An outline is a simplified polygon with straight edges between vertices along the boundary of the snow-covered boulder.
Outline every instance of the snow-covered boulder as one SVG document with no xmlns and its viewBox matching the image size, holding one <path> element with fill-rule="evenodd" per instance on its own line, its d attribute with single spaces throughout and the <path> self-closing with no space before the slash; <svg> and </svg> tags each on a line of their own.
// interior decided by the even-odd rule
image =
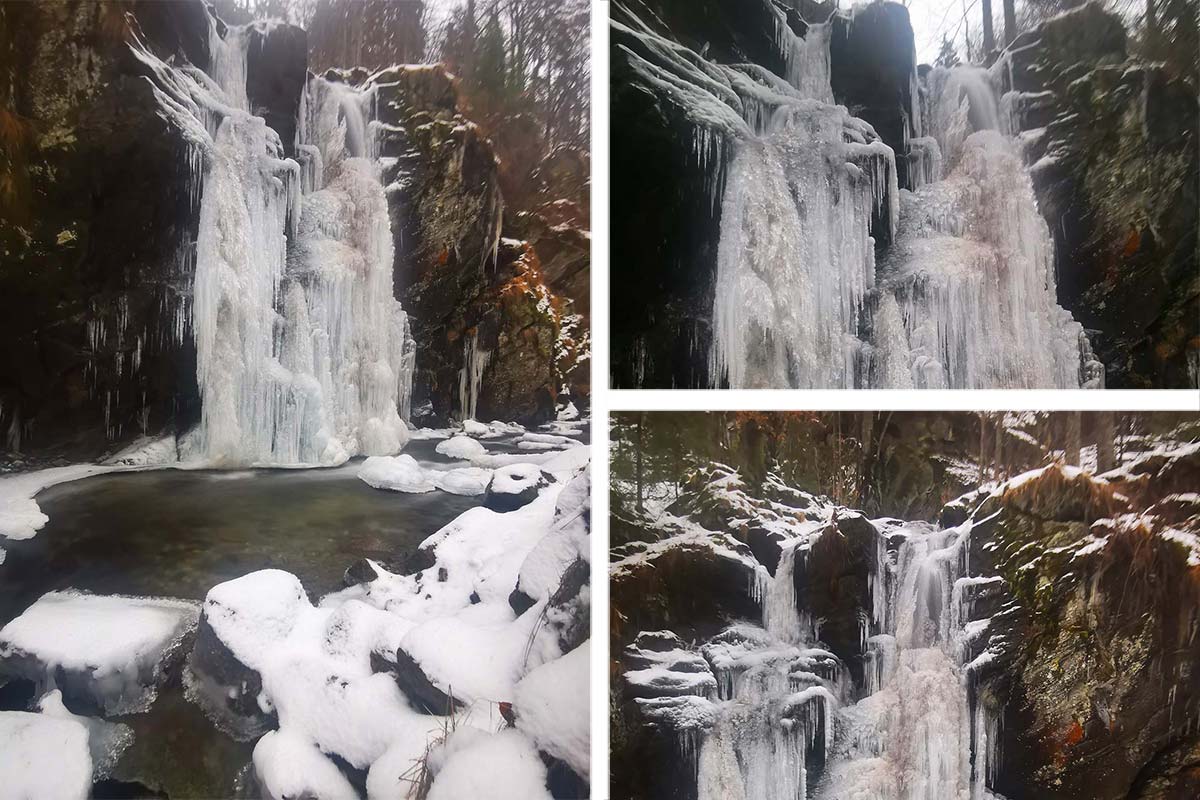
<svg viewBox="0 0 1200 800">
<path fill-rule="evenodd" d="M 295 576 L 279 570 L 262 570 L 218 585 L 209 592 L 205 600 L 197 638 L 188 663 L 188 697 L 200 706 L 219 727 L 239 739 L 250 740 L 275 724 L 275 712 L 265 698 L 261 670 L 270 657 L 270 651 L 285 642 L 311 607 L 303 587 Z"/>
<path fill-rule="evenodd" d="M 427 493 L 438 489 L 452 494 L 470 496 L 484 494 L 494 471 L 480 467 L 464 467 L 450 470 L 428 469 L 422 466 L 409 454 L 394 457 L 380 456 L 366 459 L 357 476 L 373 488 L 410 493 Z M 475 440 L 466 439 L 469 443 Z"/>
<path fill-rule="evenodd" d="M 93 779 L 92 761 L 89 749 L 87 728 L 75 720 L 28 712 L 0 712 L 0 774 L 3 778 L 0 790 L 4 797 L 19 798 L 54 798 L 58 800 L 84 800 L 90 796 Z"/>
<path fill-rule="evenodd" d="M 491 735 L 468 729 L 454 733 L 431 759 L 430 767 L 434 770 L 434 781 L 427 800 L 463 800 L 467 798 L 487 798 L 491 800 L 550 800 L 551 796 L 546 787 L 546 768 L 532 742 L 518 731 L 509 729 Z"/>
<path fill-rule="evenodd" d="M 287 731 L 276 730 L 268 732 L 260 738 L 254 749 L 253 756 L 254 773 L 263 797 L 272 800 L 290 800 L 294 798 L 319 798 L 323 800 L 358 800 L 358 793 L 338 767 L 313 744 L 301 736 Z"/>
<path fill-rule="evenodd" d="M 590 669 L 590 639 L 561 658 L 544 664 L 529 672 L 517 685 L 513 703 L 517 728 L 527 735 L 542 752 L 567 764 L 577 775 L 586 780 L 589 776 L 590 754 L 589 718 L 590 694 L 588 690 Z"/>
<path fill-rule="evenodd" d="M 421 467 L 413 457 L 406 454 L 393 457 L 385 456 L 375 456 L 366 459 L 359 471 L 358 477 L 373 488 L 410 493 L 425 493 L 434 491 L 437 487 L 430 478 L 428 471 Z"/>
<path fill-rule="evenodd" d="M 553 475 L 542 471 L 537 465 L 527 464 L 514 464 L 496 470 L 488 486 L 484 506 L 489 509 L 501 512 L 515 511 L 533 501 L 537 496 L 539 491 L 555 481 Z"/>
<path fill-rule="evenodd" d="M 169 661 L 182 651 L 184 639 L 195 627 L 199 611 L 195 603 L 172 599 L 93 595 L 70 590 L 48 593 L 0 630 L 0 676 L 26 678 L 43 688 L 58 687 L 75 707 L 94 708 L 106 714 L 138 713 L 147 709 L 152 703 Z"/>
<path fill-rule="evenodd" d="M 458 435 L 439 443 L 435 448 L 436 452 L 449 458 L 460 460 L 469 460 L 475 457 L 483 455 L 487 452 L 486 447 L 475 439 L 465 435 Z"/>
<path fill-rule="evenodd" d="M 439 489 L 451 494 L 467 496 L 474 496 L 484 494 L 493 475 L 493 470 L 477 467 L 464 467 L 451 470 L 431 472 L 430 477 Z"/>
</svg>

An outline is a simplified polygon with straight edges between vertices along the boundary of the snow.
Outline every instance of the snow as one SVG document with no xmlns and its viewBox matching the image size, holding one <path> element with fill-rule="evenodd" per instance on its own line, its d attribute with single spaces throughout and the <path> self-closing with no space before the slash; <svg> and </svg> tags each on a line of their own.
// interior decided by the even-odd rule
<svg viewBox="0 0 1200 800">
<path fill-rule="evenodd" d="M 309 741 L 288 731 L 277 730 L 268 732 L 259 739 L 253 751 L 253 765 L 260 785 L 268 797 L 279 800 L 302 797 L 316 797 L 325 800 L 358 800 L 358 793 L 334 763 Z"/>
<path fill-rule="evenodd" d="M 129 713 L 145 710 L 153 702 L 163 660 L 195 625 L 198 615 L 196 604 L 180 600 L 94 595 L 69 590 L 49 592 L 0 630 L 0 660 L 6 668 L 46 686 L 53 686 L 65 670 L 71 682 L 77 681 L 107 713 Z"/>
<path fill-rule="evenodd" d="M 458 435 L 441 442 L 436 447 L 436 452 L 451 458 L 461 460 L 469 460 L 475 457 L 483 455 L 487 452 L 486 448 L 476 440 L 466 435 Z"/>
<path fill-rule="evenodd" d="M 434 565 L 415 575 L 394 575 L 375 563 L 376 579 L 326 596 L 314 607 L 296 576 L 268 569 L 213 587 L 204 604 L 212 631 L 239 661 L 263 677 L 259 708 L 277 713 L 280 729 L 255 747 L 256 775 L 273 796 L 292 796 L 306 789 L 318 796 L 340 796 L 346 787 L 329 768 L 333 754 L 366 773 L 370 798 L 406 797 L 413 767 L 432 745 L 429 764 L 436 775 L 431 796 L 458 797 L 482 774 L 488 757 L 504 758 L 505 785 L 521 796 L 544 796 L 545 770 L 530 737 L 551 736 L 543 746 L 577 760 L 588 752 L 587 647 L 564 660 L 547 618 L 544 597 L 518 617 L 507 602 L 523 566 L 535 548 L 557 553 L 557 543 L 566 543 L 578 553 L 587 551 L 585 511 L 589 485 L 586 473 L 546 485 L 528 505 L 504 515 L 479 506 L 469 510 L 421 544 L 433 552 Z M 402 648 L 436 685 L 469 705 L 454 718 L 416 713 L 389 672 L 373 673 L 372 653 L 388 658 Z M 512 730 L 490 735 L 499 718 L 495 702 L 514 702 L 520 693 L 528 705 L 528 732 Z M 437 745 L 452 730 L 446 746 Z"/>
<path fill-rule="evenodd" d="M 54 798 L 58 800 L 84 799 L 90 796 L 92 781 L 92 763 L 89 749 L 87 728 L 76 720 L 57 717 L 53 715 L 11 711 L 0 712 L 0 741 L 5 743 L 0 749 L 0 774 L 4 778 L 0 793 L 3 797 L 21 800 L 36 798 Z"/>
<path fill-rule="evenodd" d="M 88 733 L 88 741 L 93 773 L 93 781 L 109 777 L 119 758 L 133 742 L 133 731 L 127 725 L 107 722 L 102 719 L 77 715 L 68 710 L 63 703 L 61 690 L 53 690 L 41 697 L 37 704 L 37 710 L 45 715 L 61 719 L 74 721 L 85 727 Z"/>
<path fill-rule="evenodd" d="M 126 466 L 149 467 L 160 467 L 179 463 L 179 456 L 176 438 L 172 433 L 159 437 L 142 437 L 105 460 L 104 464 Z"/>
<path fill-rule="evenodd" d="M 530 737 L 540 750 L 565 762 L 581 777 L 588 778 L 590 761 L 590 737 L 589 733 L 590 705 L 589 679 L 590 671 L 590 639 L 561 658 L 544 664 L 529 672 L 516 686 L 514 701 L 518 729 Z"/>
<path fill-rule="evenodd" d="M 358 473 L 360 479 L 374 488 L 409 493 L 424 493 L 439 490 L 458 495 L 479 495 L 484 493 L 493 474 L 492 470 L 478 467 L 464 467 L 446 470 L 424 467 L 410 455 L 402 454 L 394 457 L 376 456 L 365 459 Z"/>
<path fill-rule="evenodd" d="M 577 559 L 590 560 L 587 520 L 584 515 L 590 508 L 590 476 L 585 471 L 573 479 L 560 494 L 556 517 L 552 530 L 537 543 L 521 564 L 517 587 L 527 596 L 535 600 L 549 598 L 557 589 L 565 571 Z"/>
<path fill-rule="evenodd" d="M 505 730 L 491 735 L 464 737 L 461 732 L 453 735 L 444 747 L 428 800 L 458 800 L 487 797 L 491 800 L 551 800 L 545 785 L 546 769 L 531 742 L 515 730 Z"/>
<path fill-rule="evenodd" d="M 0 538 L 23 540 L 31 538 L 49 521 L 34 499 L 37 493 L 56 485 L 118 470 L 116 466 L 84 465 L 72 465 L 0 477 Z"/>
<path fill-rule="evenodd" d="M 536 486 L 543 480 L 542 471 L 537 465 L 529 464 L 515 464 L 496 470 L 488 490 L 494 494 L 518 494 Z"/>
<path fill-rule="evenodd" d="M 327 754 L 336 754 L 356 768 L 366 769 L 399 741 L 424 742 L 443 725 L 441 718 L 418 713 L 409 706 L 390 673 L 372 673 L 370 653 L 387 647 L 402 638 L 407 623 L 353 598 L 334 607 L 312 607 L 298 579 L 282 570 L 262 570 L 213 587 L 205 601 L 205 616 L 216 635 L 238 661 L 262 675 L 262 693 L 257 699 L 260 709 L 277 713 L 280 731 L 288 737 L 271 745 L 260 761 L 265 770 L 297 751 L 299 741 L 309 743 Z M 323 768 L 305 776 L 305 780 L 321 779 Z"/>
<path fill-rule="evenodd" d="M 365 460 L 358 474 L 359 478 L 374 488 L 411 493 L 422 493 L 434 491 L 437 487 L 434 483 L 431 475 L 432 471 L 424 469 L 411 455 L 403 454 L 395 457 L 381 456 L 374 456 Z"/>
</svg>

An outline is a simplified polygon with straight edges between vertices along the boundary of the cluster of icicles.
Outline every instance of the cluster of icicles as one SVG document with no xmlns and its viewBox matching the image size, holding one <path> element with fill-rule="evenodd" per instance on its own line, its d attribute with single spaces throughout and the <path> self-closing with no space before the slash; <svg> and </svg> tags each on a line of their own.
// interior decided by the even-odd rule
<svg viewBox="0 0 1200 800">
<path fill-rule="evenodd" d="M 195 339 L 202 420 L 187 442 L 193 456 L 218 465 L 336 464 L 356 454 L 391 454 L 405 445 L 415 351 L 407 316 L 392 294 L 393 247 L 387 202 L 376 158 L 375 92 L 311 77 L 302 94 L 294 158 L 288 158 L 278 134 L 250 110 L 247 95 L 247 52 L 254 26 L 225 28 L 223 36 L 210 18 L 210 73 L 189 66 L 168 66 L 138 45 L 134 51 L 153 72 L 155 91 L 163 112 L 184 132 L 191 150 L 192 198 L 200 213 L 189 324 Z"/>
<path fill-rule="evenodd" d="M 1013 139 L 1004 133 L 992 76 L 978 68 L 934 69 L 924 92 L 911 76 L 913 104 L 905 125 L 911 191 L 898 186 L 895 154 L 869 125 L 835 104 L 830 85 L 830 23 L 809 25 L 805 37 L 794 34 L 780 8 L 770 5 L 777 15 L 776 36 L 786 73 L 782 78 L 754 65 L 717 65 L 646 28 L 621 30 L 638 37 L 652 61 L 630 51 L 632 67 L 647 84 L 679 103 L 697 132 L 692 146 L 720 223 L 709 376 L 714 388 L 1102 388 L 1104 375 L 1081 326 L 1056 302 L 1052 239 L 1035 203 L 1030 177 Z M 889 247 L 878 265 L 872 224 L 888 226 Z"/>
<path fill-rule="evenodd" d="M 688 744 L 696 776 L 698 800 L 748 800 L 754 798 L 797 800 L 1003 800 L 989 789 L 996 776 L 999 723 L 983 702 L 967 691 L 972 671 L 990 656 L 986 653 L 966 664 L 972 639 L 986 630 L 987 621 L 967 621 L 973 590 L 996 580 L 968 576 L 969 524 L 943 531 L 921 522 L 888 529 L 885 536 L 904 540 L 897 551 L 889 553 L 884 532 L 878 535 L 876 562 L 871 581 L 872 615 L 860 621 L 864 650 L 863 683 L 856 685 L 845 666 L 796 669 L 830 655 L 819 642 L 820 622 L 797 605 L 793 575 L 809 554 L 803 536 L 786 544 L 774 578 L 762 574 L 757 591 L 763 610 L 763 632 L 778 647 L 802 654 L 790 667 L 772 668 L 769 650 L 726 675 L 718 668 L 718 713 L 713 727 Z"/>
</svg>

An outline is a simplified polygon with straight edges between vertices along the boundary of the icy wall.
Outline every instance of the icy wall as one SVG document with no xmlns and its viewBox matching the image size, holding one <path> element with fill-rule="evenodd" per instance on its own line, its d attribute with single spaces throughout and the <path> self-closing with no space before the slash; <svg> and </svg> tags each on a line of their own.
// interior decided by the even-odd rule
<svg viewBox="0 0 1200 800">
<path fill-rule="evenodd" d="M 1104 376 L 1082 329 L 1055 301 L 1052 240 L 1034 201 L 1030 180 L 1012 140 L 1003 134 L 993 77 L 968 68 L 932 75 L 929 87 L 919 87 L 907 14 L 895 4 L 877 3 L 843 14 L 812 4 L 765 4 L 728 23 L 733 42 L 716 39 L 711 53 L 703 30 L 692 30 L 685 12 L 665 2 L 617 4 L 613 24 L 615 81 L 637 84 L 644 96 L 614 92 L 614 177 L 628 168 L 643 176 L 642 155 L 624 154 L 625 123 L 640 115 L 636 127 L 656 129 L 652 137 L 638 136 L 638 147 L 654 153 L 674 138 L 679 171 L 671 177 L 684 199 L 673 199 L 654 213 L 669 218 L 654 235 L 645 221 L 614 219 L 614 281 L 641 280 L 645 289 L 614 314 L 617 385 L 755 388 L 930 388 L 1101 387 Z M 652 268 L 635 245 L 653 244 L 659 254 Z M 711 14 L 729 10 L 713 0 Z"/>
<path fill-rule="evenodd" d="M 408 411 L 414 353 L 406 315 L 392 295 L 393 256 L 388 207 L 370 142 L 371 95 L 317 78 L 310 79 L 302 99 L 296 151 L 305 164 L 286 157 L 278 133 L 248 111 L 246 64 L 251 28 L 226 27 L 223 37 L 211 20 L 211 75 L 167 66 L 143 49 L 137 52 L 160 75 L 162 107 L 193 137 L 200 212 L 190 326 L 195 339 L 201 407 L 200 424 L 186 441 L 187 456 L 222 465 L 339 463 L 352 456 L 396 453 L 408 438 L 400 413 Z"/>
</svg>

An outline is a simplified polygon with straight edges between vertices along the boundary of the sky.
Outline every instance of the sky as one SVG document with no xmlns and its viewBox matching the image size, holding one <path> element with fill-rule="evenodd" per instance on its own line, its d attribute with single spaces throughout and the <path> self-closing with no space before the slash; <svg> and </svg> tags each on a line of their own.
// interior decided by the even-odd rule
<svg viewBox="0 0 1200 800">
<path fill-rule="evenodd" d="M 981 24 L 981 20 L 976 19 L 980 14 L 978 0 L 908 0 L 904 3 L 908 8 L 914 32 L 917 59 L 919 63 L 932 63 L 937 56 L 943 34 L 954 37 L 962 58 L 962 37 L 964 28 L 962 24 L 964 3 L 968 10 L 968 19 L 977 29 Z M 993 5 L 1000 5 L 997 1 Z"/>
</svg>

